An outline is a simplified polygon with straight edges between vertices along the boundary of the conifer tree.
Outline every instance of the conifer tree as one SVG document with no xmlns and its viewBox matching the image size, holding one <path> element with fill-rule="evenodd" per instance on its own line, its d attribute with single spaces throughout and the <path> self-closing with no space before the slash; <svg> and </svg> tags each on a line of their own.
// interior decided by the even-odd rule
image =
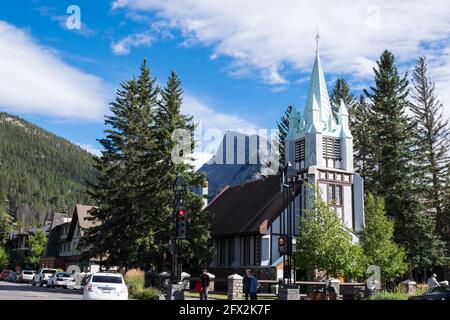
<svg viewBox="0 0 450 320">
<path fill-rule="evenodd" d="M 373 192 L 372 188 L 374 179 L 373 176 L 375 168 L 373 163 L 374 161 L 373 150 L 374 146 L 373 141 L 373 128 L 371 118 L 371 111 L 370 106 L 366 101 L 364 95 L 361 95 L 358 102 L 355 105 L 353 111 L 353 116 L 350 120 L 351 131 L 353 136 L 354 150 L 354 157 L 355 169 L 361 176 L 364 180 L 364 188 L 366 192 Z"/>
<path fill-rule="evenodd" d="M 280 164 L 279 168 L 280 172 L 282 171 L 285 165 L 285 144 L 287 135 L 289 131 L 289 115 L 293 107 L 289 105 L 284 114 L 280 119 L 280 121 L 277 121 L 277 125 L 278 129 L 277 138 L 279 146 L 279 154 Z"/>
<path fill-rule="evenodd" d="M 413 85 L 411 110 L 413 114 L 415 146 L 416 180 L 420 187 L 427 209 L 436 213 L 437 225 L 438 230 L 442 236 L 450 240 L 446 231 L 449 225 L 449 221 L 443 211 L 445 188 L 445 184 L 449 174 L 448 167 L 449 163 L 450 137 L 450 129 L 448 121 L 443 115 L 443 106 L 435 95 L 435 85 L 429 78 L 427 72 L 427 63 L 425 57 L 420 57 L 417 61 L 413 75 Z"/>
<path fill-rule="evenodd" d="M 355 105 L 356 101 L 355 97 L 351 92 L 350 87 L 346 80 L 340 77 L 336 82 L 332 90 L 330 97 L 330 101 L 332 108 L 333 115 L 337 120 L 337 115 L 339 110 L 341 99 L 343 100 L 347 108 L 349 115 L 349 119 L 351 120 L 353 116 L 353 109 Z"/>
<path fill-rule="evenodd" d="M 373 142 L 377 147 L 375 157 L 377 170 L 374 177 L 374 188 L 377 194 L 385 197 L 386 211 L 394 216 L 397 226 L 395 239 L 407 249 L 408 260 L 411 268 L 436 266 L 442 264 L 445 253 L 442 240 L 436 235 L 434 219 L 426 211 L 418 196 L 418 191 L 416 186 L 413 182 L 414 175 L 413 156 L 414 143 L 411 122 L 406 113 L 408 105 L 407 98 L 409 94 L 407 75 L 400 76 L 396 66 L 394 56 L 387 49 L 381 56 L 374 71 L 375 75 L 375 86 L 365 93 L 371 101 L 373 114 L 372 119 L 374 130 Z"/>
<path fill-rule="evenodd" d="M 142 160 L 155 153 L 155 146 L 153 134 L 151 130 L 154 109 L 156 106 L 158 89 L 155 84 L 155 79 L 151 79 L 147 61 L 143 61 L 140 78 L 122 82 L 121 87 L 117 92 L 117 97 L 111 104 L 112 115 L 106 117 L 105 124 L 110 127 L 105 131 L 106 137 L 99 142 L 103 145 L 102 157 L 97 160 L 96 168 L 100 173 L 99 182 L 92 187 L 91 196 L 98 202 L 98 207 L 90 213 L 96 219 L 102 223 L 94 228 L 89 229 L 83 241 L 91 248 L 91 255 L 105 258 L 102 264 L 130 267 L 139 265 L 139 245 L 143 234 L 149 232 L 157 232 L 159 225 L 154 223 L 155 230 L 148 229 L 149 223 L 155 213 L 153 209 L 149 209 L 153 196 L 156 192 L 154 186 L 155 180 L 148 172 L 152 167 L 152 161 L 143 166 Z"/>
<path fill-rule="evenodd" d="M 112 116 L 107 117 L 106 122 L 111 128 L 106 131 L 107 137 L 100 141 L 104 148 L 101 158 L 97 160 L 97 168 L 101 174 L 98 185 L 93 186 L 92 196 L 98 201 L 98 208 L 93 211 L 93 217 L 103 223 L 89 230 L 83 240 L 85 245 L 91 244 L 92 250 L 89 254 L 107 258 L 102 264 L 122 266 L 126 268 L 135 267 L 164 271 L 168 270 L 170 262 L 169 242 L 172 230 L 173 198 L 173 184 L 177 175 L 182 173 L 191 189 L 200 188 L 205 182 L 204 176 L 195 174 L 190 163 L 175 163 L 172 158 L 172 150 L 176 142 L 171 139 L 175 129 L 186 129 L 192 137 L 194 128 L 191 117 L 182 115 L 180 110 L 182 99 L 181 82 L 173 71 L 166 86 L 161 92 L 151 77 L 148 65 L 144 60 L 139 78 L 123 82 L 115 100 L 111 105 Z M 209 241 L 209 217 L 202 212 L 203 198 L 189 189 L 186 201 L 186 209 L 191 221 L 188 228 L 188 238 L 183 245 L 185 263 L 194 268 L 208 263 L 211 253 Z"/>
</svg>

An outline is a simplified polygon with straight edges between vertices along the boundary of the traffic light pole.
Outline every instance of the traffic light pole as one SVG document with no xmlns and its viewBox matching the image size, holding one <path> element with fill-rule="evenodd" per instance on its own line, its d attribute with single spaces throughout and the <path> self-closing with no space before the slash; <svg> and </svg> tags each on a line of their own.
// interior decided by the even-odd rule
<svg viewBox="0 0 450 320">
<path fill-rule="evenodd" d="M 178 175 L 175 181 L 173 189 L 174 193 L 173 213 L 172 218 L 172 236 L 170 241 L 171 243 L 172 263 L 171 268 L 171 279 L 173 283 L 177 283 L 181 281 L 182 263 L 182 249 L 181 238 L 185 238 L 186 234 L 186 220 L 184 205 L 185 207 L 186 188 L 186 184 L 184 178 L 180 175 Z M 184 224 L 184 232 L 182 237 L 179 233 L 180 212 L 182 212 Z"/>
</svg>

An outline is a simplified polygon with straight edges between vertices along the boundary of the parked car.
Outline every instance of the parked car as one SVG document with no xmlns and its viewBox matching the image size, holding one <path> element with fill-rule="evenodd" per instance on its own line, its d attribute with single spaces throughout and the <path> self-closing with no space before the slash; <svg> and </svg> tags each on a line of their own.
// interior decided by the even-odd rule
<svg viewBox="0 0 450 320">
<path fill-rule="evenodd" d="M 31 283 L 31 282 L 36 271 L 32 270 L 22 270 L 19 275 L 19 282 L 22 283 Z"/>
<path fill-rule="evenodd" d="M 11 272 L 6 280 L 9 282 L 16 283 L 20 282 L 19 281 L 19 272 Z"/>
<path fill-rule="evenodd" d="M 46 284 L 48 280 L 54 273 L 58 272 L 58 269 L 42 268 L 40 269 L 39 269 L 38 273 L 34 274 L 31 284 L 34 286 L 36 285 L 43 286 L 43 284 Z"/>
<path fill-rule="evenodd" d="M 424 294 L 420 296 L 414 296 L 409 298 L 409 300 L 450 300 L 450 286 L 446 285 L 442 286 L 441 286 L 433 288 Z"/>
<path fill-rule="evenodd" d="M 0 280 L 1 280 L 5 281 L 13 271 L 11 270 L 6 269 L 4 270 L 0 273 Z"/>
<path fill-rule="evenodd" d="M 87 278 L 86 283 L 83 289 L 83 300 L 128 300 L 128 289 L 126 285 L 122 275 L 119 273 L 99 272 L 93 274 Z"/>
<path fill-rule="evenodd" d="M 52 288 L 58 287 L 69 288 L 67 287 L 71 285 L 74 286 L 75 284 L 75 280 L 71 275 L 71 274 L 64 272 L 58 272 L 54 274 L 48 279 L 47 283 L 47 287 Z"/>
</svg>

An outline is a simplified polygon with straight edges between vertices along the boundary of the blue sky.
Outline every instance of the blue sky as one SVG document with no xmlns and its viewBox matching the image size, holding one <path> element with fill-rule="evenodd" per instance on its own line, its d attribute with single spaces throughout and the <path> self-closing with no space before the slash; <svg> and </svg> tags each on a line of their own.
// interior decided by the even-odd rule
<svg viewBox="0 0 450 320">
<path fill-rule="evenodd" d="M 418 55 L 428 55 L 430 70 L 442 101 L 450 105 L 450 36 L 449 7 L 446 1 L 434 0 L 432 4 L 419 1 L 351 1 L 311 3 L 307 1 L 239 1 L 235 0 L 223 1 L 175 0 L 171 1 L 135 0 L 95 1 L 83 0 L 61 1 L 22 0 L 0 5 L 0 80 L 0 110 L 17 114 L 34 123 L 92 151 L 101 148 L 95 140 L 103 135 L 103 118 L 120 82 L 135 75 L 144 57 L 148 58 L 152 73 L 162 85 L 173 68 L 182 80 L 185 93 L 184 110 L 192 114 L 207 127 L 221 129 L 275 128 L 275 123 L 289 104 L 294 104 L 299 110 L 303 107 L 314 57 L 316 28 L 319 24 L 321 36 L 320 49 L 329 87 L 339 77 L 345 77 L 356 91 L 371 84 L 372 66 L 384 48 L 391 49 L 397 57 L 402 71 L 409 71 Z M 77 5 L 81 10 L 81 30 L 69 30 L 66 26 L 68 5 Z"/>
</svg>

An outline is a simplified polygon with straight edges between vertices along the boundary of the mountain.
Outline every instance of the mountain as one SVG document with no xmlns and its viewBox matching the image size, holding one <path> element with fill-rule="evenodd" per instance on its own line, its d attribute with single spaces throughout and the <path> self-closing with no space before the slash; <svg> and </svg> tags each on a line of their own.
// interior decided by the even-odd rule
<svg viewBox="0 0 450 320">
<path fill-rule="evenodd" d="M 26 226 L 40 225 L 54 212 L 66 212 L 78 202 L 89 204 L 90 200 L 85 191 L 88 182 L 94 182 L 96 178 L 96 172 L 93 166 L 93 156 L 76 145 L 34 125 L 18 117 L 5 113 L 0 113 L 0 210 L 6 209 L 15 219 L 18 224 Z"/>
<path fill-rule="evenodd" d="M 270 152 L 270 145 L 265 138 L 255 135 L 247 135 L 232 131 L 227 131 L 222 140 L 215 155 L 209 161 L 199 168 L 197 172 L 205 173 L 208 181 L 208 201 L 212 200 L 225 186 L 232 186 L 258 180 L 265 176 L 277 173 L 269 170 L 265 164 L 275 161 L 273 156 Z M 266 149 L 261 147 L 267 145 Z"/>
</svg>

